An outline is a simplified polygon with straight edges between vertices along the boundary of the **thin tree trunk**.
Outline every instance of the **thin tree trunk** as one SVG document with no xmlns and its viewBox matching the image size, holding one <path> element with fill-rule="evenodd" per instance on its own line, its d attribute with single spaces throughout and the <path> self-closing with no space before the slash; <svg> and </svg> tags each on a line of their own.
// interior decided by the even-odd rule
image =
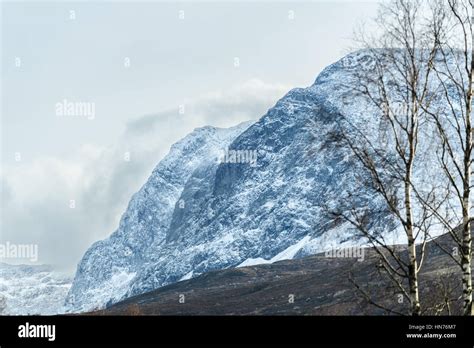
<svg viewBox="0 0 474 348">
<path fill-rule="evenodd" d="M 471 57 L 471 67 L 468 81 L 469 84 L 467 93 L 466 110 L 466 131 L 465 140 L 464 165 L 463 200 L 462 204 L 463 224 L 463 243 L 461 265 L 463 273 L 462 281 L 463 283 L 464 310 L 464 315 L 473 315 L 472 294 L 472 269 L 471 267 L 472 253 L 471 216 L 471 205 L 470 201 L 471 197 L 471 173 L 472 167 L 471 163 L 472 159 L 472 118 L 473 79 L 474 65 L 474 48 L 472 48 Z"/>
<path fill-rule="evenodd" d="M 406 196 L 407 198 L 405 203 L 407 207 L 407 230 L 408 252 L 409 261 L 408 265 L 409 285 L 411 308 L 412 315 L 416 316 L 420 315 L 420 311 L 421 311 L 419 298 L 418 277 L 418 267 L 416 253 L 416 247 L 411 218 L 410 197 L 409 199 L 410 190 L 409 183 L 406 187 Z"/>
<path fill-rule="evenodd" d="M 413 222 L 412 203 L 411 197 L 412 183 L 412 173 L 416 152 L 415 143 L 417 135 L 417 116 L 416 97 L 414 93 L 416 86 L 416 79 L 412 83 L 412 105 L 410 119 L 410 130 L 408 134 L 409 151 L 408 160 L 406 164 L 405 187 L 405 197 L 406 229 L 408 248 L 408 253 L 409 261 L 408 266 L 409 284 L 411 307 L 412 315 L 416 316 L 420 315 L 421 309 L 419 298 L 418 275 L 418 268 L 416 244 Z"/>
</svg>

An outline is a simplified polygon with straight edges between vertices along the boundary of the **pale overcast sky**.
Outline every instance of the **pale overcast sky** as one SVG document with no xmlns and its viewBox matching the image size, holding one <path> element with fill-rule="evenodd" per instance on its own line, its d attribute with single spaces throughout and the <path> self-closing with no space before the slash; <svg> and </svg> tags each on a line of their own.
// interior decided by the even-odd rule
<svg viewBox="0 0 474 348">
<path fill-rule="evenodd" d="M 2 2 L 1 73 L 2 84 L 1 153 L 2 208 L 0 242 L 39 244 L 39 263 L 50 263 L 72 271 L 84 252 L 95 241 L 106 237 L 114 231 L 131 195 L 143 184 L 153 168 L 175 142 L 197 127 L 207 125 L 230 126 L 249 119 L 257 119 L 291 88 L 311 85 L 320 71 L 347 53 L 355 24 L 375 16 L 377 3 L 373 1 L 282 2 L 277 1 L 185 2 L 51 2 Z M 94 117 L 57 115 L 57 104 L 65 101 L 94 104 Z M 130 162 L 123 161 L 125 152 L 130 152 Z M 75 200 L 75 209 L 70 208 L 71 200 Z M 27 260 L 5 260 L 13 263 Z"/>
</svg>

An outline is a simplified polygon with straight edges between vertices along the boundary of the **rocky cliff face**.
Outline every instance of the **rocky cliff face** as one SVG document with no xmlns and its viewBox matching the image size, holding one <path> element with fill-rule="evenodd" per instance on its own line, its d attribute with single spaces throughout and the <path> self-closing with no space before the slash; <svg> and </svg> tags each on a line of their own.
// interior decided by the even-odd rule
<svg viewBox="0 0 474 348">
<path fill-rule="evenodd" d="M 363 52 L 357 52 L 326 68 L 311 87 L 293 89 L 280 100 L 257 123 L 241 125 L 230 129 L 204 128 L 198 129 L 173 146 L 168 156 L 160 162 L 140 191 L 133 196 L 117 230 L 107 239 L 96 243 L 87 251 L 78 267 L 74 282 L 66 301 L 69 310 L 76 311 L 90 310 L 213 270 L 300 257 L 319 252 L 335 247 L 361 244 L 365 241 L 347 224 L 334 223 L 328 218 L 324 207 L 349 190 L 356 191 L 360 206 L 373 210 L 372 224 L 386 234 L 388 243 L 397 241 L 397 226 L 385 211 L 379 197 L 359 187 L 360 173 L 350 151 L 338 145 L 337 139 L 331 136 L 337 127 L 341 113 L 351 116 L 353 122 L 363 126 L 371 136 L 376 136 L 379 125 L 368 122 L 365 115 L 378 113 L 374 107 L 357 99 L 351 92 L 351 71 L 359 68 L 367 57 Z"/>
</svg>

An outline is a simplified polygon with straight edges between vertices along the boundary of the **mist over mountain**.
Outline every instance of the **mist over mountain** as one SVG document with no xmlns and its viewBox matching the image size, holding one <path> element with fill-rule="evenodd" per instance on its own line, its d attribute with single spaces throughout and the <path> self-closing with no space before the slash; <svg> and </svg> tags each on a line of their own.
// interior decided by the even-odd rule
<svg viewBox="0 0 474 348">
<path fill-rule="evenodd" d="M 46 265 L 12 265 L 0 262 L 0 314 L 5 315 L 52 315 L 64 312 L 64 299 L 69 290 L 72 281 L 72 277 L 66 274 L 54 271 L 53 267 Z"/>
</svg>

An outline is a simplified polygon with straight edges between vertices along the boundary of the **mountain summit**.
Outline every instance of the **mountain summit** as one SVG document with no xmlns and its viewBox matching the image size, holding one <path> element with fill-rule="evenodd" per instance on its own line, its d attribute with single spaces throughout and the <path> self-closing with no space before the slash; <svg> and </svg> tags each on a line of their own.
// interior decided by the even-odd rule
<svg viewBox="0 0 474 348">
<path fill-rule="evenodd" d="M 363 50 L 348 56 L 325 69 L 310 87 L 292 89 L 255 124 L 243 124 L 226 130 L 209 127 L 197 129 L 172 147 L 169 154 L 157 165 L 147 182 L 132 198 L 117 230 L 108 239 L 94 243 L 79 263 L 73 284 L 66 300 L 69 311 L 87 311 L 99 308 L 142 293 L 214 270 L 302 257 L 333 248 L 365 244 L 361 236 L 348 223 L 336 223 L 327 216 L 324 206 L 343 194 L 348 188 L 357 190 L 359 177 L 356 164 L 348 150 L 338 145 L 331 135 L 336 127 L 342 113 L 350 114 L 355 122 L 364 123 L 364 113 L 379 112 L 367 103 L 356 100 L 350 87 L 351 72 L 367 62 L 367 57 Z M 387 243 L 396 242 L 397 227 L 389 215 L 382 212 L 375 219 L 385 230 Z M 360 205 L 381 212 L 381 200 L 371 192 L 360 191 L 358 195 Z M 364 127 L 372 128 L 377 133 L 376 125 L 368 124 Z"/>
</svg>

